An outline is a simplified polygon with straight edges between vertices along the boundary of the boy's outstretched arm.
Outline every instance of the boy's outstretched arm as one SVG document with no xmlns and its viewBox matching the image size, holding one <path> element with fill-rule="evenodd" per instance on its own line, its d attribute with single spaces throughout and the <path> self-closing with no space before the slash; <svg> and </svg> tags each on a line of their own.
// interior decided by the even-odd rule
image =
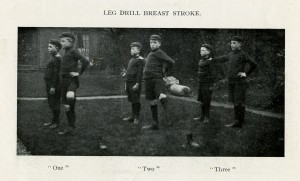
<svg viewBox="0 0 300 181">
<path fill-rule="evenodd" d="M 215 61 L 219 63 L 223 63 L 229 61 L 229 56 L 227 55 L 222 55 L 224 56 L 215 57 L 217 58 L 212 58 L 212 61 Z"/>
</svg>

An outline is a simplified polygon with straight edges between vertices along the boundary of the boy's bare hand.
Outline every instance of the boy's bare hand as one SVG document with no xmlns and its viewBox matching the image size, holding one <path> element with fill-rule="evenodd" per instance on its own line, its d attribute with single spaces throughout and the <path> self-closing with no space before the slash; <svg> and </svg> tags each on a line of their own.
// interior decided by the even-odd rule
<svg viewBox="0 0 300 181">
<path fill-rule="evenodd" d="M 135 91 L 139 89 L 139 84 L 137 82 L 132 88 L 133 91 Z"/>
<path fill-rule="evenodd" d="M 70 75 L 73 77 L 79 76 L 79 73 L 77 72 L 70 72 Z"/>
<path fill-rule="evenodd" d="M 246 77 L 246 73 L 244 72 L 240 72 L 236 75 L 239 77 Z"/>
<path fill-rule="evenodd" d="M 51 87 L 49 92 L 51 95 L 55 94 L 55 88 Z"/>
</svg>

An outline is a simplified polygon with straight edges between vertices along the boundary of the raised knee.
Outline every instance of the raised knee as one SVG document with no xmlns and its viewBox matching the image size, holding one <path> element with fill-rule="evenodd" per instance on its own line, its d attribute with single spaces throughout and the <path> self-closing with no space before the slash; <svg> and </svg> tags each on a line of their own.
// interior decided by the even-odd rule
<svg viewBox="0 0 300 181">
<path fill-rule="evenodd" d="M 70 105 L 64 105 L 65 111 L 69 111 L 70 109 Z"/>
<path fill-rule="evenodd" d="M 153 100 L 149 102 L 151 106 L 153 106 L 157 104 L 156 101 L 157 100 Z"/>
<path fill-rule="evenodd" d="M 68 100 L 74 100 L 75 96 L 75 93 L 72 91 L 68 91 L 66 96 Z"/>
<path fill-rule="evenodd" d="M 165 98 L 167 98 L 166 94 L 161 93 L 159 96 L 159 100 L 161 100 Z"/>
</svg>

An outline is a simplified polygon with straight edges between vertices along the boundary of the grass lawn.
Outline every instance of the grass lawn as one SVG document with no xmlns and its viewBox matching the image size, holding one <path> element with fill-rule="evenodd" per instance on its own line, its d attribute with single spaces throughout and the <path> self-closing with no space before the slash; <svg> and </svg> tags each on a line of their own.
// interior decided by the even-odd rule
<svg viewBox="0 0 300 181">
<path fill-rule="evenodd" d="M 125 80 L 117 76 L 113 75 L 109 75 L 104 71 L 94 73 L 86 73 L 80 77 L 80 87 L 77 93 L 78 96 L 92 96 L 119 95 L 126 94 L 125 89 Z M 45 88 L 43 77 L 44 73 L 41 71 L 37 72 L 18 72 L 18 97 L 46 97 Z M 272 92 L 263 84 L 252 81 L 252 82 L 247 91 L 246 105 L 253 108 L 263 110 L 270 104 Z M 216 90 L 214 90 L 212 97 L 213 101 L 228 103 L 228 91 L 227 85 L 221 85 L 218 86 Z M 181 84 L 189 86 L 191 89 L 191 97 L 197 98 L 198 85 L 197 78 L 192 79 L 190 78 L 180 78 Z M 283 104 L 282 107 L 273 109 L 271 111 L 279 112 L 283 112 Z"/>
<path fill-rule="evenodd" d="M 116 95 L 125 94 L 125 81 L 118 76 L 108 75 L 104 72 L 99 73 L 95 74 L 86 73 L 80 77 L 80 87 L 77 93 L 78 96 L 92 96 L 103 95 L 101 96 L 110 95 Z M 46 97 L 45 86 L 43 77 L 45 72 L 39 71 L 34 72 L 18 72 L 18 82 L 17 86 L 18 90 L 18 97 Z"/>
<path fill-rule="evenodd" d="M 246 114 L 246 124 L 242 131 L 224 127 L 224 124 L 231 122 L 233 113 L 231 109 L 217 108 L 213 106 L 211 114 L 211 122 L 207 125 L 190 120 L 196 113 L 198 108 L 198 104 L 175 99 L 170 99 L 170 107 L 172 114 L 171 119 L 175 122 L 171 128 L 165 129 L 162 125 L 159 131 L 141 131 L 141 126 L 147 124 L 151 119 L 150 108 L 142 97 L 141 123 L 138 126 L 121 120 L 131 109 L 126 99 L 90 100 L 84 100 L 78 101 L 76 106 L 77 118 L 77 127 L 76 134 L 72 136 L 62 137 L 57 135 L 58 130 L 52 131 L 43 127 L 43 123 L 49 121 L 51 115 L 46 101 L 18 101 L 17 124 L 17 130 L 18 138 L 23 142 L 27 149 L 33 155 L 73 155 L 88 156 L 92 155 L 97 156 L 259 156 L 275 156 L 284 156 L 284 120 L 264 117 L 249 113 Z M 201 142 L 202 146 L 198 149 L 194 149 L 187 147 L 181 147 L 185 142 L 185 135 L 191 127 L 195 134 L 195 140 Z M 98 142 L 103 142 L 108 146 L 108 150 L 100 150 L 98 146 Z M 62 123 L 61 130 L 66 124 L 66 117 L 63 110 L 61 116 Z M 160 112 L 163 109 L 159 107 Z"/>
</svg>

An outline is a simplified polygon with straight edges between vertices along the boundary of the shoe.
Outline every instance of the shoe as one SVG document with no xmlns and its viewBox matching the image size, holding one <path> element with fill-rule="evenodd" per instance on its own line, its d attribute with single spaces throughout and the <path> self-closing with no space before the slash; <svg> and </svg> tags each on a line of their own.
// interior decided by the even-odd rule
<svg viewBox="0 0 300 181">
<path fill-rule="evenodd" d="M 136 118 L 135 118 L 133 123 L 136 124 L 140 123 L 138 122 L 140 121 Z"/>
<path fill-rule="evenodd" d="M 143 126 L 142 129 L 151 130 L 158 130 L 159 129 L 158 125 L 154 124 L 150 124 L 150 125 Z"/>
<path fill-rule="evenodd" d="M 203 122 L 204 120 L 204 116 L 201 116 L 193 118 L 193 120 Z"/>
<path fill-rule="evenodd" d="M 193 141 L 189 143 L 190 146 L 194 148 L 199 148 L 200 146 L 200 144 L 196 142 Z"/>
<path fill-rule="evenodd" d="M 242 128 L 242 124 L 237 121 L 234 121 L 233 123 L 225 125 L 225 127 L 239 128 Z"/>
<path fill-rule="evenodd" d="M 55 123 L 50 126 L 48 127 L 51 129 L 55 129 L 59 127 L 59 125 Z"/>
<path fill-rule="evenodd" d="M 205 117 L 203 123 L 206 124 L 210 122 L 208 121 L 210 121 L 208 117 Z"/>
<path fill-rule="evenodd" d="M 44 123 L 44 126 L 47 126 L 45 127 L 50 126 L 54 124 L 51 122 L 47 122 L 49 123 Z"/>
<path fill-rule="evenodd" d="M 100 142 L 99 147 L 101 150 L 106 150 L 107 148 L 107 146 L 101 143 Z"/>
<path fill-rule="evenodd" d="M 200 146 L 200 144 L 196 142 L 192 141 L 186 143 L 186 147 L 188 147 L 199 148 Z"/>
<path fill-rule="evenodd" d="M 71 128 L 69 127 L 64 130 L 58 133 L 59 135 L 63 136 L 72 135 L 74 131 L 74 128 Z"/>
<path fill-rule="evenodd" d="M 132 117 L 126 117 L 128 118 L 123 118 L 123 121 L 127 121 L 132 122 L 134 121 L 134 118 Z"/>
</svg>

